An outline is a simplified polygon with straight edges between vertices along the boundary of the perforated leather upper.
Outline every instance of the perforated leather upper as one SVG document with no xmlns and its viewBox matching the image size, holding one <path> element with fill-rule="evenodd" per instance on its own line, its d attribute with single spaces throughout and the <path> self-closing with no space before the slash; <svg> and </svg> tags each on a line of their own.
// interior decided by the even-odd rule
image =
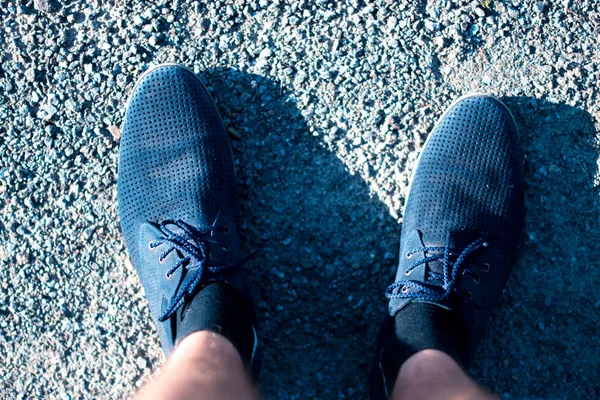
<svg viewBox="0 0 600 400">
<path fill-rule="evenodd" d="M 523 209 L 521 200 L 523 195 L 522 158 L 516 127 L 507 109 L 492 97 L 470 97 L 456 104 L 446 115 L 428 140 L 413 178 L 404 216 L 403 232 L 421 228 L 426 231 L 429 240 L 443 243 L 447 232 L 466 229 L 479 231 L 489 237 L 512 243 L 518 242 L 521 228 Z"/>
<path fill-rule="evenodd" d="M 231 227 L 231 233 L 227 237 L 231 242 L 232 249 L 226 254 L 220 250 L 219 257 L 239 255 L 239 242 L 236 229 L 239 224 L 238 189 L 232 152 L 228 137 L 218 112 L 209 94 L 197 77 L 189 70 L 176 66 L 161 66 L 144 75 L 138 82 L 132 94 L 122 130 L 119 167 L 118 188 L 119 213 L 122 231 L 133 263 L 144 286 L 152 315 L 156 319 L 164 306 L 163 296 L 171 296 L 175 293 L 164 293 L 159 296 L 165 272 L 157 265 L 152 268 L 143 259 L 149 255 L 140 253 L 148 248 L 146 242 L 152 241 L 142 229 L 148 222 L 156 224 L 166 220 L 182 220 L 193 226 L 212 226 L 217 219 Z M 173 341 L 163 324 L 157 324 L 162 343 Z M 169 257 L 176 257 L 173 252 Z"/>
<path fill-rule="evenodd" d="M 480 246 L 463 264 L 468 273 L 458 276 L 450 298 L 433 302 L 455 311 L 465 319 L 470 336 L 467 340 L 466 359 L 471 357 L 492 311 L 497 304 L 515 259 L 524 221 L 523 162 L 517 129 L 510 113 L 502 103 L 493 97 L 481 95 L 468 97 L 460 101 L 448 110 L 429 137 L 413 177 L 405 209 L 401 237 L 400 262 L 395 281 L 400 282 L 394 292 L 398 294 L 406 280 L 426 282 L 432 274 L 443 274 L 443 258 L 415 266 L 415 259 L 425 259 L 440 252 L 436 251 L 410 252 L 425 247 L 451 247 L 455 259 L 471 242 L 485 238 L 485 246 Z M 413 298 L 409 292 L 406 298 L 392 298 L 389 310 L 392 316 L 411 301 L 429 301 L 428 296 Z"/>
</svg>

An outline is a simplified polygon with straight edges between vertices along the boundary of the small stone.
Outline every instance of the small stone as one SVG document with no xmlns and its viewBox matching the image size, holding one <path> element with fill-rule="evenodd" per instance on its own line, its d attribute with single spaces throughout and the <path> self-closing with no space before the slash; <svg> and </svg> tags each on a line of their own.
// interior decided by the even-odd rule
<svg viewBox="0 0 600 400">
<path fill-rule="evenodd" d="M 49 12 L 53 11 L 54 8 L 51 1 L 49 0 L 34 0 L 34 8 L 39 11 L 44 12 Z"/>
<path fill-rule="evenodd" d="M 110 125 L 108 128 L 109 131 L 111 135 L 115 141 L 119 141 L 121 137 L 121 132 L 119 128 L 118 127 L 114 125 Z"/>
<path fill-rule="evenodd" d="M 147 361 L 142 357 L 137 357 L 136 362 L 137 365 L 139 369 L 146 369 L 147 365 Z"/>
<path fill-rule="evenodd" d="M 17 252 L 16 258 L 17 264 L 21 265 L 25 265 L 30 262 L 30 257 L 28 253 L 23 252 L 19 252 L 18 254 Z"/>
<path fill-rule="evenodd" d="M 270 48 L 266 48 L 262 50 L 259 55 L 259 58 L 266 58 L 264 59 L 271 57 L 272 53 L 271 49 Z"/>
<path fill-rule="evenodd" d="M 86 241 L 89 241 L 93 236 L 93 235 L 97 228 L 97 225 L 94 224 L 85 229 L 83 233 L 83 236 Z"/>
<path fill-rule="evenodd" d="M 235 15 L 235 10 L 232 5 L 228 5 L 225 12 L 227 16 L 231 18 L 232 17 Z"/>
<path fill-rule="evenodd" d="M 516 8 L 512 7 L 508 7 L 508 13 L 510 17 L 510 18 L 514 19 L 518 19 L 519 17 L 519 12 Z"/>
<path fill-rule="evenodd" d="M 92 64 L 84 64 L 84 70 L 86 74 L 91 74 L 93 72 L 93 68 Z"/>
<path fill-rule="evenodd" d="M 78 183 L 76 182 L 75 182 L 71 184 L 69 188 L 69 193 L 74 195 L 77 196 L 80 194 L 80 187 Z"/>
<path fill-rule="evenodd" d="M 546 7 L 546 3 L 541 1 L 535 3 L 534 4 L 533 8 L 536 13 L 540 14 L 544 12 Z"/>
<path fill-rule="evenodd" d="M 560 168 L 557 166 L 553 164 L 549 166 L 548 171 L 553 174 L 560 174 L 562 172 Z"/>
<path fill-rule="evenodd" d="M 62 197 L 58 199 L 57 203 L 60 209 L 65 209 L 68 205 L 68 200 L 64 197 Z"/>
<path fill-rule="evenodd" d="M 435 22 L 429 20 L 425 20 L 424 25 L 425 23 L 425 28 L 430 31 L 439 31 L 441 27 L 439 23 L 435 23 Z"/>
<path fill-rule="evenodd" d="M 309 107 L 306 109 L 302 110 L 302 112 L 301 113 L 304 118 L 309 119 L 313 117 L 315 113 L 313 107 Z"/>
<path fill-rule="evenodd" d="M 434 41 L 435 46 L 439 48 L 443 48 L 445 46 L 446 42 L 444 37 L 439 36 L 435 38 Z"/>
<path fill-rule="evenodd" d="M 132 19 L 134 25 L 138 26 L 142 25 L 144 21 L 142 17 L 138 15 L 137 15 L 133 17 L 133 21 Z"/>
<path fill-rule="evenodd" d="M 233 138 L 239 140 L 241 139 L 241 135 L 240 135 L 238 130 L 232 127 L 229 127 L 228 130 L 229 135 Z"/>
<path fill-rule="evenodd" d="M 68 110 L 77 112 L 80 110 L 81 106 L 75 99 L 71 98 L 69 99 L 67 99 L 65 103 L 65 108 Z"/>
<path fill-rule="evenodd" d="M 486 15 L 486 13 L 484 9 L 480 7 L 476 7 L 475 9 L 475 13 L 480 17 L 485 17 Z"/>
<path fill-rule="evenodd" d="M 34 82 L 36 79 L 36 71 L 34 68 L 30 68 L 25 71 L 25 75 L 26 79 L 30 82 Z"/>
<path fill-rule="evenodd" d="M 51 104 L 46 104 L 40 108 L 38 112 L 38 118 L 45 120 L 51 120 L 58 111 L 56 107 Z"/>
</svg>

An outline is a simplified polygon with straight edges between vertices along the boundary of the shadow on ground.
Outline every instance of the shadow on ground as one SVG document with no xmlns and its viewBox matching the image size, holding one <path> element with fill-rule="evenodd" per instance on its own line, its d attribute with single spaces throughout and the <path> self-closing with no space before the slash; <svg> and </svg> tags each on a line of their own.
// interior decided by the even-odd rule
<svg viewBox="0 0 600 400">
<path fill-rule="evenodd" d="M 246 252 L 258 251 L 257 257 L 248 264 L 261 322 L 261 336 L 264 353 L 262 375 L 263 391 L 267 399 L 311 398 L 315 399 L 366 398 L 366 380 L 378 329 L 384 315 L 386 304 L 383 291 L 393 278 L 397 256 L 399 227 L 384 205 L 370 196 L 368 187 L 360 177 L 350 175 L 340 160 L 322 146 L 321 139 L 312 135 L 295 104 L 278 84 L 263 77 L 227 70 L 213 70 L 203 75 L 232 136 L 242 191 L 242 210 Z"/>
<path fill-rule="evenodd" d="M 598 367 L 600 356 L 599 328 L 600 300 L 598 293 L 600 286 L 600 230 L 599 193 L 596 181 L 598 154 L 597 136 L 592 115 L 578 108 L 527 97 L 505 99 L 517 122 L 526 159 L 526 199 L 527 209 L 526 226 L 520 259 L 509 282 L 507 290 L 487 338 L 480 349 L 478 361 L 472 370 L 479 380 L 500 393 L 508 393 L 516 397 L 569 398 L 598 398 L 600 394 L 600 377 Z"/>
<path fill-rule="evenodd" d="M 393 278 L 397 255 L 399 227 L 384 205 L 370 196 L 368 187 L 360 177 L 350 175 L 340 160 L 322 146 L 321 138 L 311 135 L 303 117 L 282 86 L 263 77 L 222 69 L 203 74 L 232 135 L 243 196 L 243 210 L 246 252 L 258 250 L 258 255 L 249 265 L 261 322 L 261 335 L 264 352 L 262 383 L 266 399 L 314 398 L 319 399 L 366 398 L 366 380 L 378 328 L 386 307 L 383 290 Z M 528 215 L 520 259 L 472 372 L 478 380 L 495 391 L 515 397 L 572 398 L 594 398 L 600 395 L 597 364 L 600 353 L 598 330 L 600 271 L 597 267 L 600 250 L 599 192 L 595 184 L 598 153 L 593 117 L 581 109 L 531 98 L 505 98 L 519 125 L 526 161 Z"/>
</svg>

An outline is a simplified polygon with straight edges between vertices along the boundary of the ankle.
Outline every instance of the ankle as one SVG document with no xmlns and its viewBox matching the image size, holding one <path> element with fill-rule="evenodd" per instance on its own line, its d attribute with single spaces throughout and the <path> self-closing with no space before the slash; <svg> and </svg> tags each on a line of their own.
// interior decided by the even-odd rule
<svg viewBox="0 0 600 400">
<path fill-rule="evenodd" d="M 407 359 L 401 367 L 396 380 L 392 394 L 391 399 L 409 398 L 414 399 L 453 399 L 457 398 L 464 399 L 497 399 L 496 395 L 491 395 L 478 385 L 467 375 L 453 358 L 439 350 L 428 349 L 417 352 Z"/>
<path fill-rule="evenodd" d="M 226 283 L 216 282 L 207 285 L 198 292 L 185 310 L 181 312 L 177 328 L 176 341 L 178 345 L 194 333 L 208 331 L 218 334 L 220 339 L 226 339 L 228 345 L 233 345 L 244 363 L 249 369 L 253 370 L 253 358 L 256 345 L 255 334 L 253 326 L 255 322 L 255 313 L 253 304 L 242 292 Z M 202 344 L 202 340 L 211 341 L 203 344 L 214 346 L 219 345 L 217 336 L 204 334 L 195 339 L 198 345 Z"/>
</svg>

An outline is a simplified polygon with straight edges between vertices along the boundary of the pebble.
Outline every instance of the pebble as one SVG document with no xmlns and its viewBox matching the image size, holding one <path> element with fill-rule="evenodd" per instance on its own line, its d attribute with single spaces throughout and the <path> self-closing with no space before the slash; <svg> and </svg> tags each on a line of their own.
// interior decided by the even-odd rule
<svg viewBox="0 0 600 400">
<path fill-rule="evenodd" d="M 138 368 L 142 370 L 146 369 L 147 365 L 147 360 L 142 357 L 137 357 L 136 360 L 136 364 Z"/>
<path fill-rule="evenodd" d="M 17 264 L 21 266 L 25 265 L 29 263 L 30 259 L 29 253 L 25 252 L 20 252 L 16 254 L 16 260 Z"/>
<path fill-rule="evenodd" d="M 225 12 L 226 16 L 231 17 L 233 17 L 235 14 L 235 10 L 232 5 L 227 5 L 226 8 Z"/>
<path fill-rule="evenodd" d="M 446 39 L 443 37 L 439 36 L 434 39 L 435 46 L 438 48 L 442 48 L 445 47 L 446 43 Z"/>
<path fill-rule="evenodd" d="M 52 0 L 34 0 L 33 3 L 34 8 L 39 11 L 44 12 L 50 12 L 54 10 L 54 6 L 53 5 Z"/>
<path fill-rule="evenodd" d="M 115 125 L 110 125 L 108 128 L 109 131 L 114 141 L 119 141 L 121 137 L 121 130 Z"/>
<path fill-rule="evenodd" d="M 480 7 L 475 7 L 475 12 L 478 16 L 483 18 L 484 17 L 486 16 L 486 13 L 484 9 Z"/>
<path fill-rule="evenodd" d="M 426 29 L 433 32 L 434 31 L 439 31 L 441 27 L 440 24 L 429 20 L 425 20 L 424 24 Z"/>
<path fill-rule="evenodd" d="M 543 13 L 545 11 L 546 7 L 546 4 L 547 3 L 538 1 L 539 2 L 535 2 L 533 6 L 535 12 L 539 14 Z"/>
<path fill-rule="evenodd" d="M 508 7 L 508 15 L 513 19 L 518 19 L 520 15 L 519 11 L 516 8 L 512 7 Z"/>
<path fill-rule="evenodd" d="M 272 50 L 270 48 L 266 48 L 262 50 L 259 55 L 259 58 L 270 58 L 272 54 Z"/>
<path fill-rule="evenodd" d="M 30 68 L 25 71 L 25 75 L 26 79 L 30 82 L 34 82 L 36 79 L 36 70 L 32 68 Z"/>
</svg>

